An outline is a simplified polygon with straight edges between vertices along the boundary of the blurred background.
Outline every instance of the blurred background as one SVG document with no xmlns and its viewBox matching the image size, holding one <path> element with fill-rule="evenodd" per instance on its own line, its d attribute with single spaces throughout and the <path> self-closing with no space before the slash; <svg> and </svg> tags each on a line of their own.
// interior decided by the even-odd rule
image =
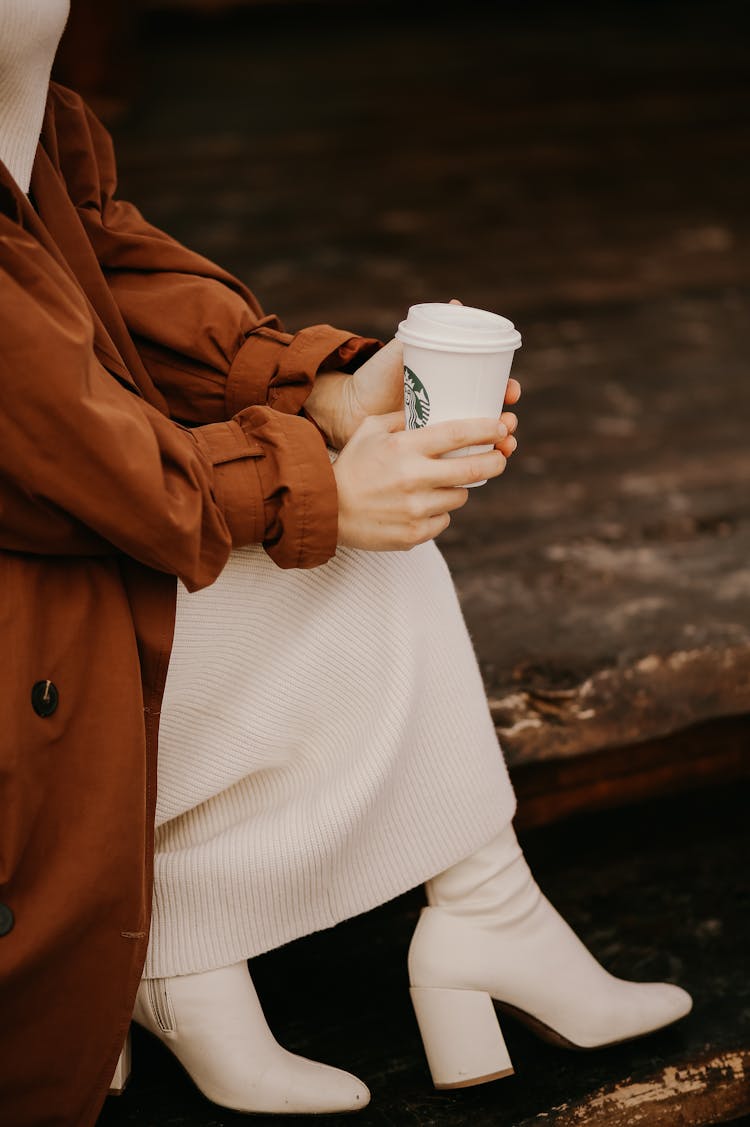
<svg viewBox="0 0 750 1127">
<path fill-rule="evenodd" d="M 454 298 L 509 316 L 524 336 L 513 370 L 522 383 L 518 451 L 500 480 L 474 493 L 438 542 L 450 565 L 481 667 L 500 740 L 512 766 L 527 851 L 556 903 L 610 968 L 624 975 L 677 978 L 696 993 L 696 1011 L 684 1029 L 582 1061 L 518 1041 L 535 1084 L 490 1085 L 471 1094 L 431 1093 L 403 996 L 401 953 L 420 903 L 418 894 L 263 958 L 254 970 L 271 1022 L 290 1047 L 360 1071 L 376 1095 L 361 1123 L 385 1124 L 582 1123 L 624 1125 L 628 1075 L 658 1095 L 638 1109 L 644 1124 L 737 1122 L 750 1108 L 746 1076 L 750 1003 L 744 965 L 748 941 L 747 808 L 750 761 L 750 215 L 749 52 L 745 3 L 659 0 L 600 3 L 251 2 L 75 0 L 55 77 L 83 93 L 112 129 L 119 159 L 121 191 L 154 223 L 239 275 L 291 331 L 319 321 L 388 339 L 412 302 Z M 218 1123 L 156 1046 L 147 1045 L 131 1089 L 101 1123 Z M 369 950 L 375 991 L 362 1038 L 362 999 L 332 998 L 325 970 L 358 965 Z M 666 1075 L 673 1065 L 690 1077 L 690 1101 Z M 325 1001 L 308 987 L 321 971 Z M 389 938 L 371 953 L 372 933 Z"/>
</svg>

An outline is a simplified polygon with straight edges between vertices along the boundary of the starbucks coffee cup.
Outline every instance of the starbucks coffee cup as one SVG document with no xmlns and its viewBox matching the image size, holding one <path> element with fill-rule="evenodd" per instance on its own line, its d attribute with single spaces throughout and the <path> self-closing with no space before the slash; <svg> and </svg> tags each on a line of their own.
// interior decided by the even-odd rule
<svg viewBox="0 0 750 1127">
<path fill-rule="evenodd" d="M 395 335 L 403 343 L 405 427 L 412 429 L 445 421 L 477 417 L 499 418 L 502 410 L 514 352 L 521 344 L 521 335 L 508 319 L 486 310 L 447 303 L 424 303 L 410 307 L 406 319 L 401 322 Z M 492 444 L 469 446 L 441 455 L 450 458 L 492 450 Z M 468 486 L 485 484 L 487 479 Z"/>
</svg>

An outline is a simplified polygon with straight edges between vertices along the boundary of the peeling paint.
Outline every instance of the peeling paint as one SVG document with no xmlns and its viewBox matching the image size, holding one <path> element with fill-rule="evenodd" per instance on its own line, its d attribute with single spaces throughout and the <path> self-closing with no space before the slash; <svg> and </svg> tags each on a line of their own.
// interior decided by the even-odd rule
<svg viewBox="0 0 750 1127">
<path fill-rule="evenodd" d="M 629 665 L 613 665 L 586 676 L 578 685 L 563 689 L 536 684 L 501 695 L 493 695 L 489 701 L 496 728 L 512 763 L 559 758 L 665 736 L 706 718 L 745 712 L 750 695 L 750 651 L 743 643 L 718 650 L 712 647 L 682 649 L 663 655 L 651 652 Z"/>
<path fill-rule="evenodd" d="M 702 1127 L 706 1124 L 723 1122 L 750 1111 L 750 1051 L 739 1049 L 666 1066 L 661 1071 L 643 1079 L 627 1079 L 598 1090 L 578 1101 L 559 1105 L 524 1122 L 520 1127 L 546 1123 L 553 1127 L 634 1127 L 638 1124 L 648 1127 Z"/>
</svg>

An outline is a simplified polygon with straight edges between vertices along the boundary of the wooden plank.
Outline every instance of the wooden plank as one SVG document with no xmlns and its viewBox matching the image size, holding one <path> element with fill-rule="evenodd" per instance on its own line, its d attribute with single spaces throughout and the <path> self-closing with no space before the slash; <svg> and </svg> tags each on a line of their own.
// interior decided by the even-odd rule
<svg viewBox="0 0 750 1127">
<path fill-rule="evenodd" d="M 720 719 L 694 726 L 660 740 L 648 740 L 632 746 L 602 750 L 573 758 L 522 764 L 511 771 L 518 798 L 517 825 L 524 828 L 546 824 L 580 812 L 622 805 L 733 779 L 750 777 L 750 715 Z"/>
<path fill-rule="evenodd" d="M 576 1102 L 565 1103 L 522 1122 L 519 1127 L 607 1127 L 700 1127 L 734 1121 L 750 1112 L 750 1050 L 740 1048 L 719 1053 L 710 1053 L 675 1064 L 670 1064 L 643 1079 L 628 1079 L 605 1086 Z"/>
</svg>

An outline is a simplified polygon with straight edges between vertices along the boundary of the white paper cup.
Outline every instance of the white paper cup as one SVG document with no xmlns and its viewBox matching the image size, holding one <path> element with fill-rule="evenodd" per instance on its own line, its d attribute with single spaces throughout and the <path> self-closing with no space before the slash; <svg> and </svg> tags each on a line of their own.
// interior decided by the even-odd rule
<svg viewBox="0 0 750 1127">
<path fill-rule="evenodd" d="M 407 318 L 401 322 L 395 336 L 402 342 L 404 357 L 405 423 L 409 430 L 439 422 L 476 417 L 500 418 L 514 353 L 521 345 L 521 336 L 510 320 L 489 311 L 447 303 L 423 303 L 409 308 Z M 446 453 L 441 457 L 450 458 L 492 450 L 492 444 L 470 446 Z M 467 487 L 485 484 L 486 480 L 470 483 Z"/>
</svg>

